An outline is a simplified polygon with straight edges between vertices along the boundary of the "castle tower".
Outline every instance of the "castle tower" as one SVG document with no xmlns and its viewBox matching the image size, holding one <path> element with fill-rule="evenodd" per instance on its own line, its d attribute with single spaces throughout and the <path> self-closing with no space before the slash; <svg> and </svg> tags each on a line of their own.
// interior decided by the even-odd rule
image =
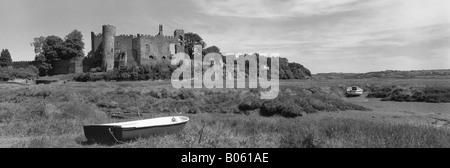
<svg viewBox="0 0 450 168">
<path fill-rule="evenodd" d="M 178 41 L 175 46 L 175 53 L 184 52 L 185 52 L 185 37 L 184 30 L 178 29 L 177 28 L 174 32 L 174 36 Z"/>
<path fill-rule="evenodd" d="M 110 71 L 114 69 L 114 61 L 115 45 L 114 47 L 116 33 L 116 29 L 114 26 L 110 25 L 103 25 L 102 28 L 103 41 L 102 46 L 102 71 Z"/>
<path fill-rule="evenodd" d="M 158 35 L 161 35 L 162 37 L 163 33 L 163 25 L 159 25 L 159 31 Z"/>
</svg>

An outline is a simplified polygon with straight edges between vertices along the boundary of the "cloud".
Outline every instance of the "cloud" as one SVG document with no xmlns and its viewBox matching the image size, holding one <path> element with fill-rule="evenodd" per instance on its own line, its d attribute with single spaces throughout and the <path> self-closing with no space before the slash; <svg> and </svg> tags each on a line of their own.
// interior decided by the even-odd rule
<svg viewBox="0 0 450 168">
<path fill-rule="evenodd" d="M 255 18 L 272 18 L 291 17 L 315 15 L 326 14 L 338 11 L 346 11 L 345 4 L 349 4 L 359 1 L 357 0 L 335 0 L 331 1 L 325 0 L 259 0 L 248 0 L 244 1 L 240 0 L 217 0 L 213 1 L 209 0 L 193 0 L 200 8 L 201 12 L 209 15 L 222 16 L 242 17 Z"/>
<path fill-rule="evenodd" d="M 192 0 L 188 1 L 138 0 L 123 1 L 109 0 L 87 2 L 46 0 L 30 1 L 19 0 L 15 1 L 0 1 L 0 10 L 6 14 L 0 16 L 0 22 L 5 23 L 0 34 L 5 40 L 0 41 L 0 46 L 9 48 L 15 60 L 30 60 L 34 55 L 33 50 L 29 43 L 33 37 L 52 34 L 63 36 L 75 28 L 80 30 L 85 34 L 86 54 L 90 49 L 89 31 L 100 32 L 102 24 L 112 24 L 116 26 L 119 34 L 157 34 L 157 24 L 163 24 L 167 34 L 178 28 L 201 35 L 208 46 L 215 45 L 225 52 L 254 52 L 277 53 L 291 61 L 298 62 L 311 69 L 313 73 L 332 71 L 348 71 L 352 72 L 402 68 L 426 68 L 437 67 L 450 68 L 444 62 L 450 58 L 450 1 L 446 0 L 244 0 Z M 400 64 L 394 63 L 400 60 L 406 60 Z"/>
</svg>

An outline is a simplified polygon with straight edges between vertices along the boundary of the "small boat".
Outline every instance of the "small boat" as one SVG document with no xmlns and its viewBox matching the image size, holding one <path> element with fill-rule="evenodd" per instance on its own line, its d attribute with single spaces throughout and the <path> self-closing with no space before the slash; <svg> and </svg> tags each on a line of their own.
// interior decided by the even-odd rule
<svg viewBox="0 0 450 168">
<path fill-rule="evenodd" d="M 348 87 L 346 91 L 347 96 L 359 96 L 363 94 L 363 89 L 359 87 L 355 86 L 351 86 L 353 87 Z"/>
<path fill-rule="evenodd" d="M 85 136 L 89 142 L 107 143 L 114 142 L 122 142 L 135 139 L 141 137 L 146 137 L 154 135 L 164 134 L 178 131 L 182 129 L 189 120 L 189 118 L 184 116 L 171 116 L 169 117 L 163 117 L 132 121 L 115 123 L 101 124 L 83 126 Z"/>
</svg>

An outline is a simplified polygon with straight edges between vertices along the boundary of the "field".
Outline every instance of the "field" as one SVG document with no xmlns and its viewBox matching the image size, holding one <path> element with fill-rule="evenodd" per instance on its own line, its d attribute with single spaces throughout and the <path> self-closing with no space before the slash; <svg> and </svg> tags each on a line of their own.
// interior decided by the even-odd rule
<svg viewBox="0 0 450 168">
<path fill-rule="evenodd" d="M 190 89 L 174 90 L 169 81 L 111 82 L 77 82 L 57 83 L 46 85 L 25 86 L 9 84 L 0 84 L 0 147 L 72 147 L 103 148 L 116 147 L 120 148 L 153 147 L 163 148 L 170 147 L 203 147 L 207 148 L 220 147 L 272 147 L 276 148 L 283 147 L 331 148 L 344 147 L 450 147 L 450 103 L 407 102 L 381 101 L 381 98 L 366 98 L 367 93 L 363 97 L 347 98 L 343 96 L 343 88 L 350 85 L 358 85 L 368 90 L 376 86 L 394 85 L 404 87 L 443 87 L 450 86 L 450 79 L 336 79 L 334 80 L 298 80 L 282 81 L 278 98 L 274 100 L 266 101 L 258 99 L 260 89 L 218 89 L 214 90 L 200 89 Z M 147 118 L 168 115 L 184 115 L 190 118 L 183 131 L 173 134 L 138 139 L 129 143 L 113 145 L 87 144 L 82 129 L 83 125 Z"/>
</svg>

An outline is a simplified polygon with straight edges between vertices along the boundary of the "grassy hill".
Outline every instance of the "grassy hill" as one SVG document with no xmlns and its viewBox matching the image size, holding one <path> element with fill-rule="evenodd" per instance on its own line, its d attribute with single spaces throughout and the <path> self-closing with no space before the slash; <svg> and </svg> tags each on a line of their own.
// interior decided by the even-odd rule
<svg viewBox="0 0 450 168">
<path fill-rule="evenodd" d="M 380 71 L 364 73 L 321 73 L 315 74 L 314 73 L 313 78 L 318 79 L 368 79 L 372 78 L 391 79 L 410 79 L 443 78 L 450 78 L 450 69 L 442 69 L 440 70 L 418 70 L 404 71 L 392 70 Z"/>
</svg>

